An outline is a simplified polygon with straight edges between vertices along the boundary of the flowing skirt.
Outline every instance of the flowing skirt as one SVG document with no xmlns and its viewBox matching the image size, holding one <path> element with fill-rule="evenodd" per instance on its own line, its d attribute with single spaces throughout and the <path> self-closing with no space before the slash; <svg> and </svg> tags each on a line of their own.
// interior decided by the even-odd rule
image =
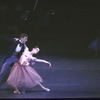
<svg viewBox="0 0 100 100">
<path fill-rule="evenodd" d="M 18 62 L 16 62 L 12 68 L 9 76 L 7 80 L 7 84 L 12 87 L 15 88 L 15 87 L 20 88 L 22 87 L 31 88 L 37 85 L 39 84 L 37 83 L 43 82 L 43 80 L 40 76 L 35 70 L 34 68 L 30 66 L 26 66 L 22 65 Z"/>
</svg>

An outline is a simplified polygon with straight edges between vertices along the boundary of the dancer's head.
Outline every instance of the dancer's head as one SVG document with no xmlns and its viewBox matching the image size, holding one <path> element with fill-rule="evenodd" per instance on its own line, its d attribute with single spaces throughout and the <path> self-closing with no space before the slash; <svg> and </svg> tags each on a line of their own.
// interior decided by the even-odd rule
<svg viewBox="0 0 100 100">
<path fill-rule="evenodd" d="M 34 54 L 36 54 L 41 50 L 37 47 L 32 48 L 32 51 L 30 51 Z"/>
<path fill-rule="evenodd" d="M 19 38 L 20 39 L 22 43 L 26 43 L 26 42 L 28 39 L 28 35 L 24 33 L 22 33 Z"/>
</svg>

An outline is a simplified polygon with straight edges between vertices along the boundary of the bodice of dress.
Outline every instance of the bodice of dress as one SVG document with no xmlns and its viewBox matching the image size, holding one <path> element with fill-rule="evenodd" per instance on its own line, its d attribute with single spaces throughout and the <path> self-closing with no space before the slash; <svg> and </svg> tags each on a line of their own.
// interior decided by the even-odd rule
<svg viewBox="0 0 100 100">
<path fill-rule="evenodd" d="M 22 65 L 29 65 L 31 60 L 37 59 L 31 55 L 31 53 L 28 48 L 23 52 L 23 53 L 19 61 Z"/>
<path fill-rule="evenodd" d="M 22 65 L 27 65 L 28 66 L 30 62 L 31 59 L 28 58 L 28 56 L 24 55 L 23 56 L 24 61 L 23 61 Z"/>
</svg>

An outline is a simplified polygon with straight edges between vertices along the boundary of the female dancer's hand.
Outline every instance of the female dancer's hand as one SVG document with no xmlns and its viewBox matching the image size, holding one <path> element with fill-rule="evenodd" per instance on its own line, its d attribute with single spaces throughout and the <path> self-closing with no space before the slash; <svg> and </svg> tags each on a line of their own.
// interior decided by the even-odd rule
<svg viewBox="0 0 100 100">
<path fill-rule="evenodd" d="M 49 63 L 49 68 L 51 68 L 51 63 L 49 61 L 48 65 Z"/>
</svg>

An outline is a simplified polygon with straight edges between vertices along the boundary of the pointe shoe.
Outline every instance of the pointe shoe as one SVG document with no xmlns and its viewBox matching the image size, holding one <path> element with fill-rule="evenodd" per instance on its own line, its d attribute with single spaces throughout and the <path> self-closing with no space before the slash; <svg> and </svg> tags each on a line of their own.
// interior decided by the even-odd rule
<svg viewBox="0 0 100 100">
<path fill-rule="evenodd" d="M 49 92 L 51 90 L 48 88 L 44 88 L 44 90 Z"/>
<path fill-rule="evenodd" d="M 15 90 L 14 93 L 17 94 L 22 94 L 17 90 Z"/>
<path fill-rule="evenodd" d="M 18 90 L 18 94 L 22 94 L 19 92 Z"/>
</svg>

